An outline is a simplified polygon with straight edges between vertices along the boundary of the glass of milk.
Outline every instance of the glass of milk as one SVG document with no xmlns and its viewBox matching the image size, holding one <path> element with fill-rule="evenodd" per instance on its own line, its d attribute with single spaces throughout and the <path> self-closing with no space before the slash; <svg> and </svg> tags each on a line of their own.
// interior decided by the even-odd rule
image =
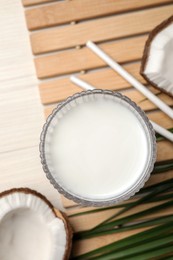
<svg viewBox="0 0 173 260">
<path fill-rule="evenodd" d="M 144 184 L 148 179 L 153 168 L 156 157 L 156 145 L 155 134 L 152 126 L 144 112 L 133 102 L 128 98 L 119 93 L 114 92 L 107 90 L 89 90 L 74 95 L 58 105 L 57 107 L 48 118 L 41 135 L 40 150 L 43 167 L 49 180 L 60 193 L 78 203 L 87 206 L 106 206 L 118 203 L 129 198 L 137 192 Z"/>
</svg>

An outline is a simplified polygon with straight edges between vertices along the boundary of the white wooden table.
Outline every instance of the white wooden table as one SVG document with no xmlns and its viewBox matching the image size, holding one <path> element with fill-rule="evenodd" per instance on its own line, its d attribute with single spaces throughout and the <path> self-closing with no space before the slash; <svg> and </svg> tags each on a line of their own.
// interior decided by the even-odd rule
<svg viewBox="0 0 173 260">
<path fill-rule="evenodd" d="M 106 66 L 101 60 L 83 46 L 88 39 L 95 41 L 112 57 L 124 65 L 127 70 L 145 84 L 144 80 L 139 74 L 140 62 L 145 42 L 149 32 L 158 24 L 172 14 L 173 6 L 172 0 L 145 0 L 141 1 L 133 0 L 77 0 L 69 1 L 47 0 L 0 0 L 0 84 L 1 125 L 0 130 L 0 191 L 13 187 L 26 186 L 40 191 L 50 199 L 56 207 L 59 203 L 58 194 L 46 178 L 41 168 L 38 149 L 39 137 L 44 120 L 42 104 L 44 104 L 44 111 L 46 116 L 51 113 L 56 104 L 71 95 L 81 90 L 69 81 L 69 75 L 74 72 L 81 78 L 99 88 L 122 91 L 145 110 L 150 119 L 166 128 L 172 127 L 172 121 L 163 113 L 157 110 L 155 106 L 123 79 Z M 92 228 L 115 213 L 114 209 L 107 211 L 73 217 L 69 215 L 89 209 L 76 207 L 72 201 L 64 199 L 63 202 L 74 231 L 79 231 Z M 140 231 L 138 229 L 126 232 L 79 241 L 73 244 L 74 254 L 80 254 L 118 240 Z M 173 145 L 167 141 L 158 142 L 158 161 L 173 159 Z M 24 11 L 21 2 L 25 5 L 28 27 L 31 31 L 31 45 L 35 54 L 35 63 L 37 71 L 37 75 L 41 80 L 39 86 L 41 103 L 38 92 L 38 81 L 36 77 L 30 48 L 29 35 L 25 24 Z M 152 175 L 147 186 L 173 177 L 173 170 L 164 174 Z M 173 99 L 166 95 L 160 94 L 152 88 L 153 92 L 158 94 L 168 105 L 173 106 Z M 129 214 L 152 207 L 153 203 L 134 208 Z M 167 210 L 159 212 L 157 216 L 172 213 L 172 207 Z"/>
<path fill-rule="evenodd" d="M 44 120 L 43 110 L 40 100 L 37 86 L 38 82 L 35 72 L 28 34 L 26 27 L 23 8 L 20 0 L 1 0 L 0 3 L 0 86 L 0 170 L 0 192 L 13 187 L 29 187 L 38 191 L 47 196 L 56 207 L 58 207 L 60 203 L 58 192 L 54 189 L 47 179 L 41 167 L 38 148 L 39 142 L 39 137 Z"/>
</svg>

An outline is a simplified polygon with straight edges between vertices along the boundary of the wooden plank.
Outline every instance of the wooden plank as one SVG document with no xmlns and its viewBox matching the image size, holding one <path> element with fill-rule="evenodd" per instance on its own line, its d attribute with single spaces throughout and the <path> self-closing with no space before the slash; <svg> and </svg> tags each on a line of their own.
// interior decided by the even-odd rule
<svg viewBox="0 0 173 260">
<path fill-rule="evenodd" d="M 147 115 L 149 118 L 151 120 L 158 124 L 162 125 L 165 128 L 172 128 L 173 126 L 173 122 L 171 118 L 170 118 L 164 113 L 160 111 L 155 111 L 153 112 L 147 114 Z"/>
<path fill-rule="evenodd" d="M 30 6 L 40 4 L 49 3 L 57 1 L 58 0 L 22 0 L 22 4 L 27 7 L 28 6 Z"/>
<path fill-rule="evenodd" d="M 6 153 L 10 151 L 18 150 L 37 145 L 38 143 L 40 133 L 43 122 L 43 111 L 39 100 L 38 91 L 36 85 L 26 86 L 23 82 L 23 88 L 17 89 L 15 86 L 16 79 L 14 78 L 10 81 L 14 82 L 13 88 L 9 91 L 3 91 L 1 86 L 0 105 L 0 109 L 2 112 L 0 118 L 1 123 L 0 132 L 0 153 Z M 24 80 L 25 78 L 25 82 L 30 82 L 30 78 L 23 77 Z M 1 85 L 7 86 L 7 82 L 4 81 Z"/>
<path fill-rule="evenodd" d="M 60 52 L 52 55 L 39 57 L 35 59 L 35 65 L 38 77 L 43 78 L 60 75 L 77 72 L 84 70 L 89 70 L 106 66 L 105 62 L 103 61 L 96 55 L 90 50 L 85 47 L 81 49 L 76 49 Z M 102 44 L 98 45 L 113 58 L 119 62 L 127 62 L 139 59 L 142 57 L 144 46 L 148 36 L 140 36 L 138 37 L 134 37 L 127 39 L 125 39 L 110 43 Z"/>
<path fill-rule="evenodd" d="M 74 231 L 76 232 L 90 229 L 94 228 L 96 226 L 101 223 L 114 214 L 118 213 L 120 209 L 110 209 L 110 210 L 98 212 L 96 213 L 80 215 L 81 216 L 70 217 L 70 222 Z M 162 203 L 162 200 L 161 202 L 147 203 L 142 205 L 136 206 L 138 207 L 133 208 L 127 212 L 121 214 L 121 217 L 125 217 L 153 207 Z M 152 217 L 157 216 L 157 217 L 166 215 L 169 211 L 170 215 L 173 211 L 171 207 L 171 209 L 160 211 L 152 215 Z M 146 216 L 142 217 L 139 219 L 142 220 L 146 219 Z"/>
<path fill-rule="evenodd" d="M 173 146 L 171 142 L 169 141 L 160 141 L 162 142 L 158 142 L 157 147 L 157 161 L 161 161 L 173 159 Z"/>
<path fill-rule="evenodd" d="M 128 90 L 123 93 L 123 94 L 130 98 L 132 100 L 145 111 L 149 111 L 152 110 L 157 109 L 157 106 L 155 105 L 144 96 L 139 91 L 135 90 Z M 152 88 L 152 92 L 155 94 L 157 94 L 159 98 L 163 101 L 170 106 L 172 106 L 173 104 L 173 99 L 169 96 L 163 93 L 158 94 L 160 91 Z M 151 88 L 150 89 L 151 91 Z"/>
<path fill-rule="evenodd" d="M 1 160 L 0 168 L 1 172 L 0 177 L 0 192 L 9 189 L 23 187 L 27 187 L 38 191 L 45 195 L 53 204 L 56 208 L 62 208 L 61 200 L 57 190 L 55 190 L 47 179 L 41 165 L 39 156 L 38 145 L 38 136 L 36 142 L 35 140 L 35 145 L 32 147 L 27 146 L 22 149 L 18 149 L 18 147 L 12 151 L 9 151 L 5 153 L 0 153 L 0 162 Z M 18 133 L 28 139 L 24 132 L 19 130 Z M 34 123 L 28 121 L 28 125 L 32 123 L 33 128 L 36 129 Z M 4 132 L 3 138 L 8 138 L 8 136 L 6 137 Z M 11 115 L 13 117 L 21 116 L 16 114 L 15 116 Z M 21 117 L 22 124 L 23 122 Z"/>
<path fill-rule="evenodd" d="M 74 1 L 63 1 L 55 3 L 51 5 L 38 7 L 37 8 L 29 9 L 25 12 L 28 29 L 32 30 L 47 27 L 63 24 L 74 21 L 79 21 L 87 19 L 94 18 L 107 15 L 116 14 L 122 12 L 126 12 L 131 10 L 135 10 L 139 9 L 158 5 L 163 4 L 163 0 L 145 0 L 141 1 L 135 0 L 128 1 L 130 0 L 92 0 L 92 5 L 90 0 L 76 0 Z M 172 3 L 172 0 L 165 0 L 164 4 L 168 3 Z"/>
<path fill-rule="evenodd" d="M 119 233 L 106 236 L 102 236 L 89 239 L 85 240 L 81 240 L 77 241 L 73 244 L 73 252 L 72 250 L 73 255 L 78 255 L 83 254 L 90 251 L 109 244 L 113 242 L 115 242 L 127 237 L 138 233 L 153 227 L 148 227 L 150 228 L 143 228 L 129 231 L 125 232 L 121 232 Z M 164 213 L 164 212 L 160 215 L 165 215 L 166 213 L 168 214 L 172 214 L 172 209 L 167 209 L 169 210 L 166 210 L 165 214 Z"/>
<path fill-rule="evenodd" d="M 57 192 L 52 186 L 46 178 L 41 166 L 38 146 L 40 133 L 44 119 L 43 111 L 38 93 L 37 84 L 37 79 L 35 73 L 28 34 L 23 13 L 24 11 L 20 0 L 2 0 L 0 3 L 0 24 L 1 28 L 0 53 L 1 66 L 0 71 L 0 120 L 1 124 L 0 129 L 0 192 L 16 187 L 26 187 L 37 190 L 46 196 L 55 206 L 59 207 L 61 203 Z M 4 256 L 0 253 L 1 259 L 10 257 Z M 3 211 L 2 206 L 0 211 Z"/>
<path fill-rule="evenodd" d="M 113 234 L 105 237 L 106 236 L 102 236 L 93 238 L 87 240 L 83 240 L 75 241 L 74 245 L 73 243 L 72 255 L 74 256 L 78 255 L 83 254 L 90 251 L 103 246 L 114 242 L 127 237 L 131 235 L 133 235 L 139 232 L 141 232 L 147 229 L 148 228 L 139 229 L 126 232 L 122 232 L 117 234 Z"/>
<path fill-rule="evenodd" d="M 153 110 L 157 108 L 152 102 L 147 99 L 146 98 L 145 96 L 136 90 L 134 89 L 129 89 L 122 93 L 128 97 L 141 107 L 144 111 L 148 111 Z M 159 98 L 165 102 L 167 104 L 171 106 L 173 105 L 173 99 L 169 96 L 163 93 L 160 93 L 160 91 L 153 88 L 149 88 L 153 90 L 151 91 L 156 94 L 158 94 Z M 82 91 L 81 89 L 77 92 L 81 92 Z M 58 99 L 58 96 L 57 97 Z"/>
<path fill-rule="evenodd" d="M 81 88 L 73 84 L 69 79 L 70 78 L 62 78 L 58 79 L 44 82 L 39 85 L 40 94 L 42 103 L 45 104 L 53 103 L 61 101 L 70 96 L 81 90 Z M 97 88 L 103 89 L 107 89 L 119 91 L 119 90 L 126 89 L 131 87 L 131 85 L 120 76 L 111 69 L 107 68 L 109 69 L 104 69 L 95 71 L 91 73 L 87 73 L 83 75 L 79 75 L 79 79 L 80 78 L 91 84 Z M 145 83 L 145 81 L 142 76 L 139 75 L 140 64 L 139 62 L 131 64 L 126 65 L 122 66 L 135 77 L 143 83 Z"/>
<path fill-rule="evenodd" d="M 84 253 L 97 248 L 121 239 L 123 238 L 142 231 L 143 229 L 139 229 L 135 230 L 126 232 L 122 232 L 115 234 L 107 236 L 96 237 L 91 239 L 83 240 L 76 241 L 73 248 L 73 254 L 75 255 Z M 85 227 L 85 222 L 88 228 L 95 227 L 94 226 L 93 223 L 94 221 L 97 226 L 98 222 L 102 222 L 103 220 L 116 213 L 117 211 L 116 209 L 109 211 L 105 212 L 88 215 L 85 215 L 80 217 L 76 217 L 72 220 L 70 217 L 70 221 L 73 222 L 73 226 L 74 230 L 76 227 L 76 231 L 80 231 L 77 229 L 79 228 L 78 224 L 79 222 L 80 228 Z M 137 213 L 143 210 L 146 210 L 161 203 L 149 203 L 151 204 L 146 204 L 133 209 L 127 213 L 126 213 L 121 216 L 126 216 L 128 215 Z M 167 209 L 156 213 L 151 216 L 142 218 L 139 220 L 148 220 L 155 217 L 158 217 L 172 214 L 172 209 L 171 207 Z M 89 224 L 91 225 L 88 227 L 88 223 Z M 107 214 L 107 217 L 105 215 L 103 214 Z M 98 221 L 97 223 L 97 219 L 98 217 Z M 90 218 L 90 223 L 89 221 Z M 80 229 L 83 230 L 85 229 Z"/>
<path fill-rule="evenodd" d="M 68 199 L 62 195 L 61 196 L 61 200 L 63 205 L 66 210 L 69 210 L 67 209 L 71 210 L 72 207 L 78 207 L 78 204 L 77 204 L 71 200 Z M 67 215 L 67 212 L 66 213 Z"/>
<path fill-rule="evenodd" d="M 133 12 L 128 14 L 120 15 L 113 17 L 104 18 L 77 24 L 75 25 L 71 25 L 60 28 L 52 29 L 33 33 L 31 36 L 32 49 L 35 54 L 48 52 L 67 48 L 72 47 L 79 45 L 85 45 L 86 41 L 91 40 L 97 42 L 108 40 L 116 39 L 122 37 L 149 32 L 154 27 L 162 21 L 172 15 L 173 9 L 173 4 L 168 6 L 160 7 L 147 10 L 143 10 L 138 12 Z"/>
<path fill-rule="evenodd" d="M 155 105 L 139 92 L 138 91 L 134 89 L 130 89 L 129 91 L 125 91 L 124 95 L 125 95 L 138 104 L 143 110 L 148 111 L 153 110 L 157 108 Z M 169 96 L 163 93 L 160 93 L 159 90 L 153 89 L 155 88 L 150 87 L 150 90 L 152 90 L 152 92 L 158 95 L 160 99 L 164 101 L 164 102 L 170 106 L 172 106 L 173 104 L 173 99 Z M 61 98 L 61 94 L 62 93 L 53 91 L 54 92 L 49 94 L 51 97 L 52 95 L 52 100 L 57 100 L 59 103 L 59 94 Z M 82 91 L 81 89 L 76 87 L 77 92 L 81 92 Z M 65 94 L 65 93 L 66 90 L 62 92 Z"/>
<path fill-rule="evenodd" d="M 162 173 L 159 173 L 159 175 L 157 174 L 152 174 L 148 181 L 147 182 L 145 186 L 145 187 L 153 185 L 157 183 L 162 182 L 166 180 L 172 179 L 173 177 L 173 170 L 170 170 L 170 171 Z"/>
</svg>

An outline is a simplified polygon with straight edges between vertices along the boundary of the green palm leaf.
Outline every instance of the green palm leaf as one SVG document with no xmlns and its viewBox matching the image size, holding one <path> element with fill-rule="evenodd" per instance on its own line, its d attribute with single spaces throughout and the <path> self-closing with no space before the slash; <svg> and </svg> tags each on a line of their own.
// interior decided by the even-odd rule
<svg viewBox="0 0 173 260">
<path fill-rule="evenodd" d="M 122 239 L 118 241 L 94 250 L 90 252 L 73 258 L 73 259 L 77 260 L 78 259 L 93 259 L 92 257 L 95 255 L 101 257 L 100 255 L 101 253 L 105 254 L 106 253 L 108 254 L 112 252 L 117 252 L 121 251 L 125 252 L 125 249 L 128 249 L 133 247 L 133 249 L 137 247 L 142 244 L 143 246 L 145 242 L 153 241 L 155 239 L 159 238 L 159 236 L 163 236 L 168 234 L 172 234 L 171 235 L 173 241 L 173 234 L 172 236 L 173 226 L 173 221 L 167 221 L 167 223 L 165 224 L 160 225 L 150 229 L 136 234 L 126 238 Z"/>
</svg>

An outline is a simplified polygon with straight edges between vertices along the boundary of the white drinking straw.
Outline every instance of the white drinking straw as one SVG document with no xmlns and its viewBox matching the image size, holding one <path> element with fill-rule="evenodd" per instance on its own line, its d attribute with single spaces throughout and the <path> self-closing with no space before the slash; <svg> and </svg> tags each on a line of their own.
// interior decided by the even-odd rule
<svg viewBox="0 0 173 260">
<path fill-rule="evenodd" d="M 73 76 L 70 76 L 70 81 L 72 82 L 76 85 L 84 89 L 85 90 L 91 90 L 96 89 L 94 86 L 88 83 L 83 80 L 82 80 L 76 76 L 75 75 L 71 75 Z"/>
<path fill-rule="evenodd" d="M 70 77 L 71 82 L 72 82 L 78 86 L 84 89 L 85 90 L 92 90 L 96 88 L 90 84 L 88 84 L 88 83 L 73 75 L 71 76 Z"/>
<path fill-rule="evenodd" d="M 127 81 L 138 90 L 145 96 L 161 110 L 171 118 L 173 119 L 173 110 L 161 100 L 150 91 L 135 78 L 130 74 L 121 66 L 114 60 L 110 57 L 102 50 L 95 44 L 91 41 L 88 41 L 86 44 L 89 49 L 90 49 L 96 54 L 103 60 L 114 70 L 122 76 Z"/>
<path fill-rule="evenodd" d="M 167 139 L 171 141 L 172 143 L 173 141 L 173 134 L 164 128 L 154 122 L 150 120 L 151 124 L 152 122 L 153 127 L 157 133 L 158 133 L 163 136 Z"/>
<path fill-rule="evenodd" d="M 173 134 L 164 128 L 150 120 L 151 124 L 152 122 L 153 127 L 157 133 L 161 134 L 163 136 L 167 139 L 171 141 L 172 143 L 173 141 Z M 73 75 L 70 78 L 71 82 L 72 82 L 78 86 L 84 89 L 85 90 L 91 90 L 95 89 L 95 87 L 84 81 Z"/>
</svg>

